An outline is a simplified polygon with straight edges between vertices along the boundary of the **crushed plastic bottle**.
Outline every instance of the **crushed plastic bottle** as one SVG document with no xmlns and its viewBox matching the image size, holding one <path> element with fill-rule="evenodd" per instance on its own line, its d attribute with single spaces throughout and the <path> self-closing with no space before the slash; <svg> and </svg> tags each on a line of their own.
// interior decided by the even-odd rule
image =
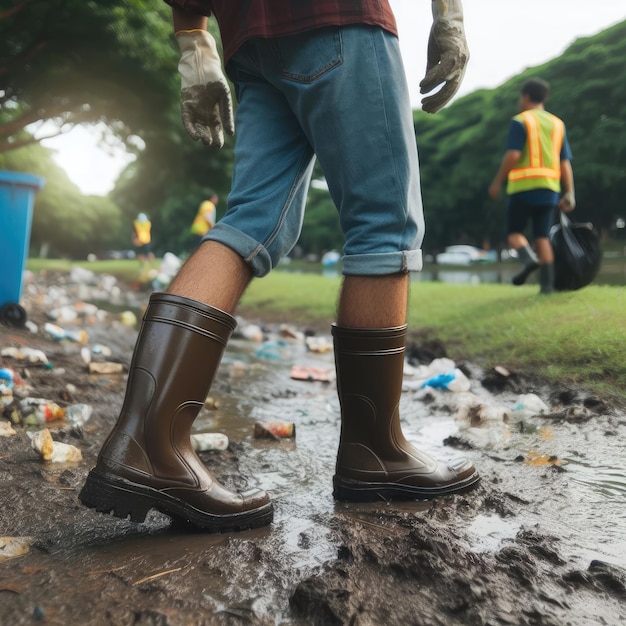
<svg viewBox="0 0 626 626">
<path fill-rule="evenodd" d="M 196 433 L 191 435 L 191 442 L 193 449 L 197 451 L 218 450 L 226 450 L 229 444 L 229 440 L 227 436 L 221 433 Z"/>
<path fill-rule="evenodd" d="M 73 426 L 77 426 L 81 427 L 88 422 L 91 417 L 94 408 L 88 404 L 80 403 L 78 404 L 70 405 L 65 410 L 65 416 L 68 422 Z"/>
<path fill-rule="evenodd" d="M 295 424 L 291 422 L 281 421 L 273 421 L 269 422 L 256 422 L 254 428 L 254 438 L 271 438 L 275 439 L 284 438 L 295 438 L 296 430 Z"/>
</svg>

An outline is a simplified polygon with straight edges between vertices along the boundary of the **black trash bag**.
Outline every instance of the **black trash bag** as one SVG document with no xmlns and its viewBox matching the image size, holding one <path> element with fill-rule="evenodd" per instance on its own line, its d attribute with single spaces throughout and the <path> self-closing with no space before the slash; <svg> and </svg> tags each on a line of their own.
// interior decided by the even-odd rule
<svg viewBox="0 0 626 626">
<path fill-rule="evenodd" d="M 590 222 L 580 223 L 572 223 L 565 213 L 560 211 L 560 223 L 553 226 L 550 232 L 550 238 L 554 251 L 554 272 L 555 276 L 554 287 L 559 291 L 580 289 L 593 281 L 599 270 L 602 258 L 599 235 Z"/>
</svg>

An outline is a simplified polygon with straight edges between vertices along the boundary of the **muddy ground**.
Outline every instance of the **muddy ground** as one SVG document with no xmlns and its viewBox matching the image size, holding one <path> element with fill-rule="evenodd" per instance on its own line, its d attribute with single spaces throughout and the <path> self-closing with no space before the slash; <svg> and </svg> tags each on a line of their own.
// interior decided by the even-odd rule
<svg viewBox="0 0 626 626">
<path fill-rule="evenodd" d="M 198 431 L 226 433 L 231 441 L 228 450 L 199 453 L 211 471 L 230 487 L 259 486 L 269 491 L 276 507 L 272 527 L 234 534 L 208 535 L 171 524 L 167 517 L 154 513 L 141 525 L 99 514 L 80 505 L 77 495 L 122 404 L 126 374 L 89 374 L 76 341 L 52 339 L 42 329 L 65 303 L 71 308 L 81 301 L 97 302 L 109 314 L 85 315 L 61 326 L 88 333 L 88 347 L 103 344 L 113 351 L 106 358 L 92 350 L 93 359 L 129 364 L 137 328 L 121 323 L 119 311 L 140 309 L 150 293 L 81 275 L 34 277 L 24 289 L 24 302 L 37 331 L 0 327 L 0 349 L 23 346 L 43 350 L 52 366 L 45 367 L 6 356 L 0 359 L 0 367 L 12 368 L 29 386 L 14 386 L 15 395 L 46 398 L 64 407 L 83 402 L 94 408 L 90 419 L 81 429 L 64 422 L 49 425 L 54 440 L 75 445 L 82 453 L 82 462 L 46 463 L 32 449 L 27 426 L 14 423 L 15 434 L 0 438 L 0 624 L 8 626 L 31 623 L 98 625 L 320 624 L 327 625 L 502 625 L 581 626 L 626 624 L 626 411 L 580 390 L 551 388 L 528 375 L 483 370 L 473 363 L 456 363 L 472 384 L 469 392 L 417 388 L 408 374 L 401 404 L 403 426 L 409 438 L 436 457 L 468 456 L 483 474 L 480 486 L 469 494 L 444 497 L 433 503 L 351 504 L 333 502 L 331 485 L 339 428 L 335 382 L 303 381 L 290 378 L 293 364 L 332 371 L 332 353 L 308 351 L 296 325 L 286 338 L 279 324 L 255 319 L 253 311 L 242 312 L 240 331 L 259 323 L 264 337 L 238 336 L 229 345 L 207 404 L 196 423 Z M 414 335 L 408 353 L 414 371 L 447 354 L 437 341 L 423 342 Z M 296 439 L 254 439 L 254 423 L 278 419 L 296 423 Z M 521 394 L 536 394 L 550 409 L 541 416 L 514 410 Z M 328 328 L 311 329 L 324 341 Z"/>
</svg>

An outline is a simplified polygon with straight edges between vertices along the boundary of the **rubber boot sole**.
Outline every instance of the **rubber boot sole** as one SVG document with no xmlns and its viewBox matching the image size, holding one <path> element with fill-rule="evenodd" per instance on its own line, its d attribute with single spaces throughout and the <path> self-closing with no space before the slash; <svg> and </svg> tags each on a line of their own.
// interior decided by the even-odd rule
<svg viewBox="0 0 626 626">
<path fill-rule="evenodd" d="M 527 265 L 517 274 L 512 278 L 512 284 L 518 286 L 523 285 L 526 281 L 532 272 L 536 271 L 539 267 L 539 263 L 532 263 Z"/>
<path fill-rule="evenodd" d="M 377 483 L 358 481 L 341 477 L 336 474 L 333 478 L 333 495 L 336 500 L 356 502 L 395 501 L 419 500 L 424 501 L 451 494 L 466 492 L 476 487 L 480 479 L 480 475 L 476 472 L 462 481 L 442 487 L 420 487 L 397 483 Z"/>
<path fill-rule="evenodd" d="M 229 515 L 214 515 L 198 509 L 161 491 L 116 477 L 106 476 L 91 470 L 78 497 L 82 504 L 99 512 L 140 523 L 144 521 L 149 511 L 154 509 L 176 520 L 193 526 L 210 533 L 216 533 L 247 530 L 262 527 L 271 523 L 273 519 L 273 506 L 271 502 L 257 509 Z"/>
</svg>

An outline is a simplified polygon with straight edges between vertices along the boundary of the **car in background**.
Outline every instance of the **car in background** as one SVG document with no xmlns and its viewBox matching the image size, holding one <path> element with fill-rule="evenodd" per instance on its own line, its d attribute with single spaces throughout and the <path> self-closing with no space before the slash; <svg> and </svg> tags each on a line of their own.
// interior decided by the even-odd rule
<svg viewBox="0 0 626 626">
<path fill-rule="evenodd" d="M 498 254 L 496 250 L 485 250 L 469 245 L 453 245 L 445 248 L 444 252 L 440 253 L 435 256 L 435 260 L 437 264 L 446 265 L 458 265 L 465 266 L 477 263 L 482 263 L 499 262 Z"/>
<path fill-rule="evenodd" d="M 105 251 L 103 255 L 103 259 L 107 259 L 109 260 L 113 259 L 117 260 L 122 259 L 135 259 L 136 255 L 135 251 L 129 249 L 127 250 L 109 250 Z"/>
</svg>

